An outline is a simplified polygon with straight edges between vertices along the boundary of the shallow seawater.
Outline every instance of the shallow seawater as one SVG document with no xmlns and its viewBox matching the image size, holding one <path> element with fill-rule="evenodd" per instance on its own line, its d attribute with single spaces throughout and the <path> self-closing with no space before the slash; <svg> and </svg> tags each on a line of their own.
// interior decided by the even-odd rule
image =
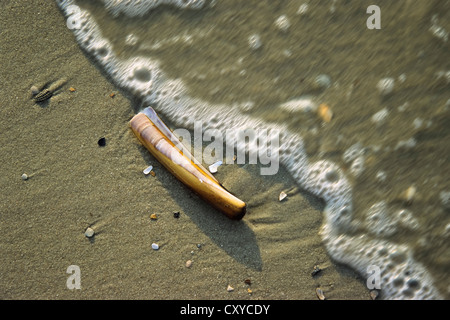
<svg viewBox="0 0 450 320">
<path fill-rule="evenodd" d="M 374 233 L 373 224 L 368 224 L 366 215 L 371 206 L 381 202 L 388 207 L 388 216 L 406 212 L 406 222 L 383 235 L 383 239 L 407 245 L 413 252 L 414 258 L 425 266 L 440 293 L 446 298 L 450 297 L 449 269 L 450 265 L 450 213 L 441 197 L 442 192 L 450 192 L 450 76 L 449 41 L 434 31 L 438 25 L 443 30 L 450 30 L 450 3 L 444 0 L 426 1 L 376 1 L 381 10 L 381 29 L 369 30 L 366 25 L 368 1 L 294 1 L 227 0 L 209 1 L 201 10 L 180 10 L 171 6 L 160 6 L 140 18 L 121 15 L 114 17 L 106 11 L 102 2 L 77 1 L 78 5 L 92 14 L 103 34 L 111 43 L 117 56 L 124 59 L 136 56 L 150 57 L 159 61 L 162 70 L 170 77 L 182 80 L 191 96 L 216 104 L 234 104 L 248 102 L 249 107 L 242 111 L 254 118 L 282 124 L 303 137 L 308 158 L 314 161 L 324 159 L 333 161 L 347 173 L 353 189 L 355 234 Z M 289 111 L 282 107 L 283 103 L 305 96 L 316 104 L 326 104 L 332 113 L 331 121 L 325 121 L 315 112 Z M 361 159 L 361 167 L 355 168 L 345 161 L 346 150 L 356 145 Z M 385 95 L 376 87 L 383 78 L 394 79 L 393 91 Z M 329 86 L 319 86 L 314 80 L 320 75 L 327 75 L 330 80 Z M 288 24 L 277 26 L 276 20 L 284 16 Z M 252 36 L 260 42 L 256 46 L 248 41 Z"/>
</svg>

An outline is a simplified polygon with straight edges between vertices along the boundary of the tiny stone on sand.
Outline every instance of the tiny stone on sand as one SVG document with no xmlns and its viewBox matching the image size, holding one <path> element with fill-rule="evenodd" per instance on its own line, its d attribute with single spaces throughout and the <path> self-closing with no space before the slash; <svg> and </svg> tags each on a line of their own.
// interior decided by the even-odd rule
<svg viewBox="0 0 450 320">
<path fill-rule="evenodd" d="M 85 230 L 85 235 L 87 238 L 91 238 L 93 237 L 95 233 L 93 229 L 89 227 Z"/>
</svg>

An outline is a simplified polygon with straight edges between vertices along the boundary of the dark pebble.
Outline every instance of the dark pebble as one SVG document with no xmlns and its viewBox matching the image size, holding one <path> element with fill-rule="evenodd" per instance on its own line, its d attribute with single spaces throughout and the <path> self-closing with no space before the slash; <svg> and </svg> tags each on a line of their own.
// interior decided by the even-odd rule
<svg viewBox="0 0 450 320">
<path fill-rule="evenodd" d="M 174 218 L 179 218 L 180 216 L 180 212 L 174 212 L 173 214 Z"/>
<path fill-rule="evenodd" d="M 103 137 L 98 140 L 98 144 L 100 147 L 104 147 L 106 144 L 106 139 Z"/>
</svg>

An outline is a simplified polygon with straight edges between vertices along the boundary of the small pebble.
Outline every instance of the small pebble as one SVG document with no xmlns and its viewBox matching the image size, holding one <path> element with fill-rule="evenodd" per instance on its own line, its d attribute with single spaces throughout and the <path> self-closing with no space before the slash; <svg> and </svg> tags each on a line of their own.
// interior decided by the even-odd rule
<svg viewBox="0 0 450 320">
<path fill-rule="evenodd" d="M 185 268 L 190 268 L 191 267 L 193 262 L 191 261 L 193 260 L 187 260 L 185 266 L 187 267 Z"/>
<path fill-rule="evenodd" d="M 370 291 L 370 295 L 372 299 L 372 300 L 376 300 L 376 298 L 377 298 L 379 294 L 378 290 L 372 290 Z"/>
<path fill-rule="evenodd" d="M 32 96 L 34 96 L 38 94 L 40 92 L 38 88 L 36 87 L 38 86 L 33 85 L 30 89 Z"/>
<path fill-rule="evenodd" d="M 74 92 L 77 90 L 75 88 L 71 87 L 69 89 L 70 92 Z"/>
<path fill-rule="evenodd" d="M 180 216 L 180 212 L 176 211 L 178 212 L 174 212 L 173 214 L 174 218 L 178 219 Z"/>
<path fill-rule="evenodd" d="M 153 250 L 158 250 L 159 249 L 159 245 L 155 243 L 154 244 L 153 242 L 151 246 Z"/>
<path fill-rule="evenodd" d="M 21 178 L 23 179 L 21 180 L 25 180 L 23 181 L 28 180 L 28 178 L 29 178 L 27 174 L 23 173 L 25 174 L 22 174 Z"/>
<path fill-rule="evenodd" d="M 221 165 L 222 165 L 222 161 L 218 161 L 213 164 L 209 166 L 209 170 L 211 173 L 215 173 L 217 172 L 217 168 Z"/>
<path fill-rule="evenodd" d="M 414 119 L 413 123 L 414 129 L 420 129 L 418 128 L 422 127 L 423 123 L 424 123 L 423 119 L 422 119 L 419 117 L 418 117 Z"/>
<path fill-rule="evenodd" d="M 115 96 L 115 93 L 111 93 L 110 96 L 112 98 L 116 97 Z"/>
<path fill-rule="evenodd" d="M 227 291 L 230 292 L 234 291 L 234 288 L 232 286 L 228 285 L 227 287 Z"/>
<path fill-rule="evenodd" d="M 151 220 L 157 220 L 157 215 L 154 213 L 153 212 L 150 216 Z"/>
<path fill-rule="evenodd" d="M 279 196 L 279 201 L 280 201 L 284 200 L 287 196 L 287 194 L 286 193 L 282 191 Z"/>
<path fill-rule="evenodd" d="M 333 116 L 333 114 L 330 107 L 328 105 L 324 104 L 320 104 L 318 110 L 318 116 L 325 122 L 329 123 L 331 120 Z"/>
<path fill-rule="evenodd" d="M 93 229 L 89 227 L 85 230 L 85 235 L 88 239 L 89 238 L 93 237 L 95 233 Z"/>
</svg>

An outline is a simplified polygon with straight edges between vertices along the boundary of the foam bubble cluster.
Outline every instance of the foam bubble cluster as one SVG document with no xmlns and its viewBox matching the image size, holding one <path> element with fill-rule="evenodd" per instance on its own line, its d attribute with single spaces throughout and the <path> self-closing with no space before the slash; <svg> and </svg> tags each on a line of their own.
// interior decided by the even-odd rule
<svg viewBox="0 0 450 320">
<path fill-rule="evenodd" d="M 119 58 L 114 52 L 111 42 L 103 36 L 98 26 L 88 11 L 84 10 L 77 17 L 73 17 L 68 7 L 75 4 L 75 0 L 56 0 L 65 16 L 79 19 L 81 27 L 73 30 L 77 42 L 108 75 L 117 86 L 129 92 L 142 101 L 144 106 L 152 105 L 155 110 L 166 117 L 175 125 L 193 130 L 194 121 L 200 121 L 205 124 L 202 130 L 215 129 L 223 132 L 234 128 L 267 129 L 280 132 L 280 143 L 277 150 L 280 162 L 287 169 L 302 188 L 323 199 L 326 203 L 324 223 L 320 231 L 327 249 L 334 260 L 347 264 L 365 277 L 369 265 L 377 265 L 381 270 L 383 287 L 382 294 L 384 298 L 405 299 L 417 299 L 440 298 L 425 268 L 413 258 L 410 248 L 384 239 L 402 221 L 409 221 L 411 214 L 407 212 L 398 212 L 394 221 L 387 216 L 385 203 L 377 204 L 367 212 L 367 229 L 374 233 L 354 232 L 352 193 L 351 184 L 339 166 L 332 162 L 324 160 L 311 163 L 307 158 L 302 137 L 298 134 L 291 131 L 283 124 L 271 123 L 252 117 L 238 106 L 231 106 L 223 104 L 213 104 L 188 95 L 184 83 L 179 79 L 171 79 L 161 70 L 158 62 L 150 57 L 139 56 L 126 59 Z M 169 4 L 184 9 L 198 9 L 203 7 L 205 0 L 144 0 L 136 1 L 104 0 L 105 8 L 113 15 L 141 16 L 160 5 Z M 344 161 L 356 163 L 353 173 L 358 174 L 363 153 L 360 145 L 355 145 L 344 154 Z M 284 106 L 293 112 L 315 107 L 302 100 L 295 100 Z M 225 142 L 235 144 L 237 137 L 230 134 Z M 236 145 L 237 150 L 247 147 L 244 145 Z"/>
<path fill-rule="evenodd" d="M 405 245 L 400 245 L 386 240 L 369 238 L 369 235 L 349 236 L 343 234 L 335 235 L 327 230 L 323 230 L 322 234 L 326 245 L 331 253 L 333 251 L 333 258 L 339 262 L 351 266 L 362 275 L 368 275 L 371 266 L 379 267 L 381 272 L 381 298 L 388 299 L 440 299 L 440 296 L 433 286 L 433 282 L 424 266 L 413 258 L 411 248 Z M 325 225 L 325 229 L 331 225 Z"/>
</svg>

